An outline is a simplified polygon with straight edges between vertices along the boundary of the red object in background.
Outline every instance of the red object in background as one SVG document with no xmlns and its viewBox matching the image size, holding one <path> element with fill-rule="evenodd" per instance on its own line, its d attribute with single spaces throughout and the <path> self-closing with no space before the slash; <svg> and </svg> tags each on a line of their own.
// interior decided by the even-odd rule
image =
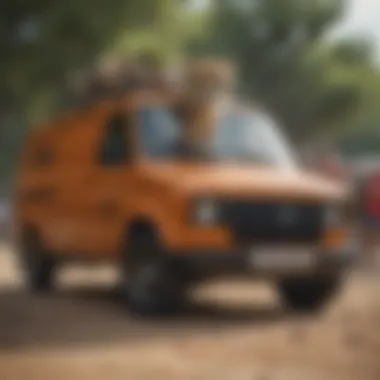
<svg viewBox="0 0 380 380">
<path fill-rule="evenodd" d="M 380 217 L 380 173 L 376 173 L 371 176 L 368 181 L 367 192 L 367 211 L 371 214 L 369 215 Z"/>
</svg>

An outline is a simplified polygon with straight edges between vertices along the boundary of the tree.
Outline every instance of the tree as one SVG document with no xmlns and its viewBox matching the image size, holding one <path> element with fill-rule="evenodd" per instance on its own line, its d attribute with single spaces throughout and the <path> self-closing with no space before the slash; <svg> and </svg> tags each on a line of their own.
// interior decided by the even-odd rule
<svg viewBox="0 0 380 380">
<path fill-rule="evenodd" d="M 211 9 L 213 24 L 207 40 L 192 41 L 192 51 L 220 55 L 232 57 L 236 62 L 240 76 L 240 87 L 243 92 L 261 102 L 281 120 L 283 124 L 295 139 L 303 140 L 313 134 L 338 128 L 357 113 L 364 100 L 363 91 L 369 97 L 364 78 L 371 76 L 375 70 L 370 61 L 370 48 L 361 41 L 337 41 L 326 45 L 326 33 L 341 15 L 344 7 L 344 0 L 311 1 L 297 0 L 221 0 L 213 2 Z"/>
<path fill-rule="evenodd" d="M 0 149 L 5 160 L 0 165 L 0 176 L 2 167 L 8 170 L 9 163 L 17 150 L 18 143 L 31 124 L 37 121 L 56 105 L 58 105 L 68 80 L 79 70 L 85 70 L 123 33 L 137 29 L 155 22 L 162 12 L 162 3 L 155 0 L 73 0 L 60 1 L 46 0 L 14 0 L 0 2 L 0 126 Z"/>
</svg>

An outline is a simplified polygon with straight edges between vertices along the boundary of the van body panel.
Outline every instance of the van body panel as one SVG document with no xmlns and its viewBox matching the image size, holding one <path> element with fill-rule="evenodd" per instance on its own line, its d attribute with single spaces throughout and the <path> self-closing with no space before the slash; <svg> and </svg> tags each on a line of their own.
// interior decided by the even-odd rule
<svg viewBox="0 0 380 380">
<path fill-rule="evenodd" d="M 30 227 L 37 229 L 46 247 L 57 255 L 91 259 L 117 259 L 124 248 L 131 227 L 137 221 L 145 221 L 154 226 L 163 245 L 169 254 L 181 256 L 204 250 L 224 251 L 233 249 L 236 245 L 236 238 L 227 224 L 203 225 L 195 223 L 191 218 L 194 201 L 204 198 L 219 200 L 241 200 L 259 203 L 271 201 L 328 204 L 343 203 L 348 195 L 344 186 L 306 173 L 297 168 L 290 170 L 250 164 L 233 165 L 209 161 L 197 163 L 186 160 L 152 160 L 142 156 L 138 140 L 136 110 L 144 104 L 166 104 L 162 98 L 148 93 L 132 94 L 124 100 L 104 102 L 57 119 L 46 128 L 37 131 L 29 140 L 22 154 L 18 176 L 15 204 L 15 222 L 16 238 L 21 239 L 23 230 Z M 110 117 L 122 113 L 129 116 L 128 147 L 129 157 L 120 165 L 102 165 L 99 160 L 100 148 L 105 138 L 105 127 Z M 321 238 L 319 243 L 323 244 L 332 233 L 328 230 Z M 252 244 L 256 238 L 252 235 Z"/>
</svg>

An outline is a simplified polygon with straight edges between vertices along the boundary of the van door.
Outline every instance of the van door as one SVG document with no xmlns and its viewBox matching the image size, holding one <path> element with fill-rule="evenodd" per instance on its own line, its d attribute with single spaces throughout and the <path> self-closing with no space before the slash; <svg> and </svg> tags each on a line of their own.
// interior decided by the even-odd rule
<svg viewBox="0 0 380 380">
<path fill-rule="evenodd" d="M 108 115 L 99 136 L 99 140 L 94 152 L 94 162 L 86 176 L 87 197 L 83 201 L 83 207 L 86 217 L 85 238 L 81 243 L 83 250 L 91 254 L 109 255 L 117 252 L 120 248 L 120 235 L 125 226 L 128 197 L 126 193 L 131 194 L 134 187 L 132 157 L 133 146 L 132 135 L 132 116 L 124 113 L 115 113 Z"/>
</svg>

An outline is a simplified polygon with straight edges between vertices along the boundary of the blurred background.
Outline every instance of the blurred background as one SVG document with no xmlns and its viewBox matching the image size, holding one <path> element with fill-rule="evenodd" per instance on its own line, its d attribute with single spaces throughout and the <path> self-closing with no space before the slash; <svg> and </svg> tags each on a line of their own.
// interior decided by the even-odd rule
<svg viewBox="0 0 380 380">
<path fill-rule="evenodd" d="M 346 162 L 376 161 L 380 145 L 378 102 L 380 98 L 380 28 L 377 22 L 380 6 L 376 0 L 286 0 L 159 0 L 66 1 L 61 3 L 37 0 L 32 2 L 3 0 L 0 6 L 1 65 L 0 76 L 0 181 L 2 194 L 9 192 L 20 146 L 28 132 L 73 102 L 73 89 L 80 87 L 89 73 L 102 67 L 104 73 L 120 62 L 132 61 L 137 55 L 152 54 L 161 65 L 172 70 L 184 59 L 208 56 L 228 58 L 237 66 L 239 92 L 263 104 L 282 124 L 308 162 L 328 153 L 343 157 Z"/>
<path fill-rule="evenodd" d="M 377 0 L 75 0 L 56 1 L 42 0 L 1 0 L 0 7 L 0 217 L 2 236 L 6 240 L 13 180 L 20 150 L 29 133 L 53 116 L 77 102 L 76 92 L 88 79 L 88 73 L 111 70 L 121 62 L 132 62 L 142 55 L 154 56 L 162 67 L 173 73 L 185 59 L 211 56 L 230 59 L 237 68 L 239 91 L 247 98 L 264 105 L 279 121 L 308 166 L 324 169 L 340 166 L 346 179 L 352 179 L 368 170 L 380 170 L 380 4 Z M 65 295 L 55 301 L 31 299 L 12 290 L 3 292 L 0 299 L 0 378 L 6 380 L 45 375 L 56 379 L 88 375 L 87 366 L 93 366 L 101 378 L 137 378 L 143 365 L 138 363 L 137 354 L 147 358 L 166 374 L 161 378 L 179 378 L 187 372 L 189 378 L 239 378 L 254 378 L 247 366 L 255 358 L 270 368 L 290 365 L 293 370 L 301 358 L 311 371 L 298 378 L 320 378 L 378 380 L 380 372 L 373 359 L 380 351 L 380 340 L 371 340 L 380 321 L 380 309 L 372 310 L 380 298 L 378 281 L 360 278 L 354 284 L 354 294 L 337 307 L 338 312 L 318 325 L 306 326 L 276 320 L 283 318 L 271 309 L 243 311 L 239 314 L 198 315 L 193 322 L 151 326 L 147 335 L 146 326 L 126 322 L 124 315 L 102 311 L 97 302 L 109 295 L 86 296 L 77 304 Z M 193 341 L 183 332 L 188 339 L 173 346 L 162 345 L 147 352 L 125 347 L 118 352 L 116 346 L 100 355 L 87 356 L 82 363 L 66 356 L 45 358 L 43 349 L 81 342 L 93 347 L 101 342 L 127 341 L 134 330 L 138 336 L 150 337 L 160 330 L 166 338 L 180 327 L 198 333 L 202 326 L 217 328 L 218 333 L 232 331 L 239 342 L 256 341 L 244 363 L 243 347 L 236 341 L 228 341 L 229 351 L 215 353 L 221 338 L 212 337 L 209 341 Z M 0 254 L 0 286 L 11 288 L 16 281 L 9 263 Z M 257 325 L 271 320 L 274 325 L 264 337 Z M 189 362 L 169 358 L 184 349 Z M 38 354 L 19 354 L 30 346 Z M 339 330 L 346 322 L 350 327 L 346 330 Z M 208 363 L 201 360 L 211 352 Z M 361 366 L 360 372 L 355 372 L 354 365 Z M 26 365 L 17 365 L 21 357 Z M 147 379 L 158 373 L 147 373 Z M 329 335 L 329 342 L 320 339 Z M 98 314 L 106 313 L 103 320 Z"/>
</svg>

